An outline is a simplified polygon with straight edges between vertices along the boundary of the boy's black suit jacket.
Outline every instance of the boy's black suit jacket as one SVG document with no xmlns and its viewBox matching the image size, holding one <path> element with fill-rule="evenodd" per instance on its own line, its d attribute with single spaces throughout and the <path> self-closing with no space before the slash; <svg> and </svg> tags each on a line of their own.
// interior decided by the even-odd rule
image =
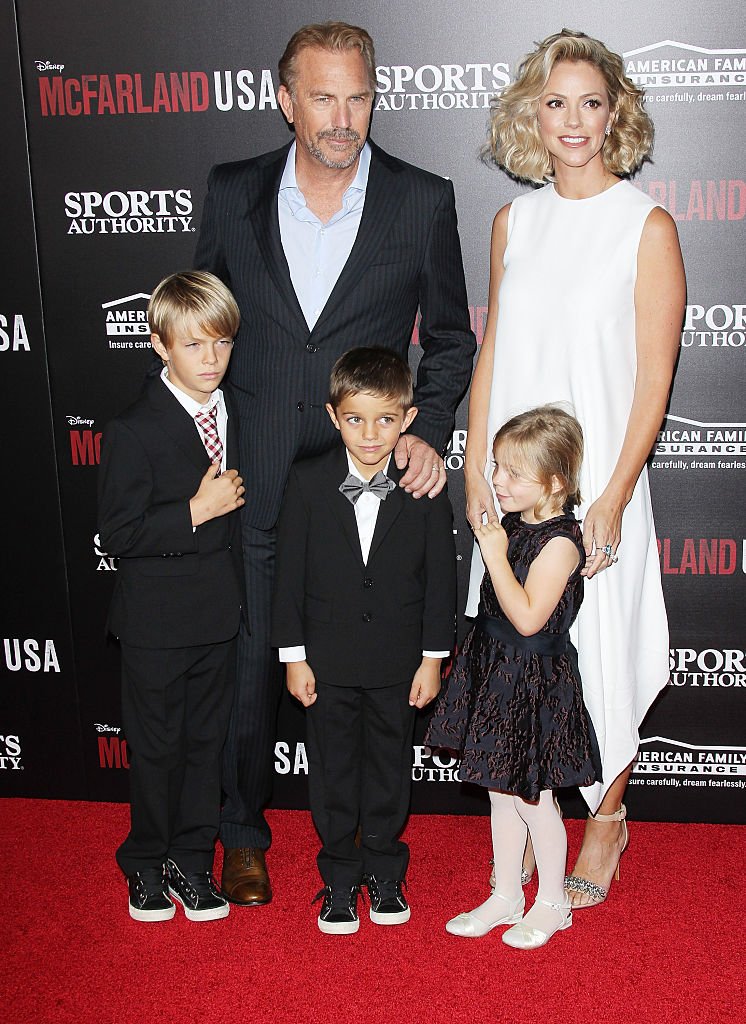
<svg viewBox="0 0 746 1024">
<path fill-rule="evenodd" d="M 307 659 L 317 679 L 332 685 L 378 687 L 410 681 L 421 662 L 423 650 L 451 650 L 454 638 L 456 590 L 456 561 L 451 506 L 445 492 L 434 499 L 415 499 L 397 486 L 381 503 L 367 564 L 363 563 L 353 504 L 338 491 L 349 470 L 344 446 L 340 445 L 324 455 L 296 463 L 291 470 L 278 524 L 277 563 L 271 643 L 278 648 L 305 645 Z M 392 456 L 387 473 L 398 482 L 400 475 Z"/>
<path fill-rule="evenodd" d="M 357 346 L 383 346 L 398 352 L 406 361 L 417 310 L 421 311 L 419 334 L 422 357 L 418 367 L 415 400 L 419 412 L 414 433 L 442 452 L 451 437 L 454 411 L 470 379 L 475 342 L 470 326 L 452 182 L 390 156 L 371 142 L 370 170 L 361 223 L 349 257 L 314 328 L 310 331 L 293 287 L 281 240 L 278 212 L 278 189 L 290 146 L 239 162 L 218 165 L 211 170 L 194 265 L 218 275 L 233 291 L 241 312 L 241 323 L 229 373 L 240 415 L 241 463 L 249 500 L 242 511 L 244 521 L 263 531 L 275 525 L 291 462 L 333 449 L 337 436 L 325 410 L 331 367 L 340 355 Z"/>
<path fill-rule="evenodd" d="M 139 399 L 104 428 L 99 480 L 99 538 L 103 550 L 119 558 L 117 577 L 107 624 L 108 630 L 130 645 L 151 648 L 189 647 L 226 641 L 236 634 L 245 600 L 239 517 L 236 512 L 211 520 L 192 530 L 189 502 L 211 463 L 193 420 L 159 378 L 149 379 Z M 236 417 L 228 395 L 224 392 L 228 408 L 226 456 L 228 468 L 238 468 Z"/>
</svg>

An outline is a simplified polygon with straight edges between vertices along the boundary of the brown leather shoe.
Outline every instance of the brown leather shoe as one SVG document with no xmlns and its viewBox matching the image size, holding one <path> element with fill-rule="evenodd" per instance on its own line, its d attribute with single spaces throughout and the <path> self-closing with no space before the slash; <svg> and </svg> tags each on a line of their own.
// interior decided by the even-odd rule
<svg viewBox="0 0 746 1024">
<path fill-rule="evenodd" d="M 272 900 L 272 891 L 266 865 L 264 850 L 245 846 L 244 848 L 225 849 L 221 881 L 222 894 L 232 903 L 243 906 L 257 906 L 267 904 Z"/>
</svg>

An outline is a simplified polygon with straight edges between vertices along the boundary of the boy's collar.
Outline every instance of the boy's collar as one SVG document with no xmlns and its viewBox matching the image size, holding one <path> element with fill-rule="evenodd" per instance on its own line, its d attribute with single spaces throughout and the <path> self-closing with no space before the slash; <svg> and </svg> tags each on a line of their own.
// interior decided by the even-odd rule
<svg viewBox="0 0 746 1024">
<path fill-rule="evenodd" d="M 345 447 L 345 453 L 350 473 L 359 479 L 365 482 L 365 479 L 355 465 L 348 450 Z M 393 460 L 393 451 L 389 456 L 385 466 L 383 468 L 383 472 L 388 476 L 393 477 L 389 470 Z"/>
<path fill-rule="evenodd" d="M 214 406 L 219 406 L 223 398 L 222 390 L 218 388 L 212 393 L 208 402 L 203 405 L 199 403 L 171 382 L 168 376 L 167 367 L 164 365 L 160 375 L 161 380 L 166 387 L 174 396 L 188 413 L 193 417 L 200 411 L 210 412 Z"/>
</svg>

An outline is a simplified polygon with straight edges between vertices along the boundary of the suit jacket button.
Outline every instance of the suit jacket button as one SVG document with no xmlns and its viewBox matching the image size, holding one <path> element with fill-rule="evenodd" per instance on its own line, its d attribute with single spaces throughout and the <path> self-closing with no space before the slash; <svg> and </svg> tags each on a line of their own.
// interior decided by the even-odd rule
<svg viewBox="0 0 746 1024">
<path fill-rule="evenodd" d="M 306 346 L 307 351 L 311 354 L 315 354 L 318 350 L 318 346 L 312 342 L 308 342 Z"/>
<path fill-rule="evenodd" d="M 299 412 L 303 412 L 305 407 L 303 402 L 299 400 L 296 407 Z"/>
<path fill-rule="evenodd" d="M 369 588 L 373 586 L 373 579 L 371 578 L 364 578 L 363 583 L 364 587 Z"/>
<path fill-rule="evenodd" d="M 371 622 L 372 618 L 372 614 L 369 612 L 364 612 L 362 615 L 362 621 L 366 623 L 367 623 Z"/>
</svg>

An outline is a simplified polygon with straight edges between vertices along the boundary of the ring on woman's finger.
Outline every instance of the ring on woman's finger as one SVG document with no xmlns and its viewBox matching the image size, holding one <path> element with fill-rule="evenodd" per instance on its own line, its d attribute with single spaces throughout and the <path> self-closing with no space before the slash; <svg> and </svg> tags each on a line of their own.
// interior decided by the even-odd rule
<svg viewBox="0 0 746 1024">
<path fill-rule="evenodd" d="M 618 562 L 619 561 L 619 557 L 618 556 L 614 556 L 611 560 L 612 564 L 614 564 Z"/>
<path fill-rule="evenodd" d="M 612 545 L 609 543 L 600 548 L 606 556 L 610 559 L 612 558 Z"/>
<path fill-rule="evenodd" d="M 439 472 L 439 467 L 436 463 L 432 466 L 431 473 L 438 472 Z"/>
</svg>

